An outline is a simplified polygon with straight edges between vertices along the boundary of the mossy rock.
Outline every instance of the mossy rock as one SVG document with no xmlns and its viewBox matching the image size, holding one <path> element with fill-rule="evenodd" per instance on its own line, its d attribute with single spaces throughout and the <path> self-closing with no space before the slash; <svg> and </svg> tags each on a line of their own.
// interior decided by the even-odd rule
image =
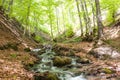
<svg viewBox="0 0 120 80">
<path fill-rule="evenodd" d="M 85 64 L 89 64 L 90 62 L 90 60 L 86 58 L 79 58 L 75 61 L 78 63 Z"/>
<path fill-rule="evenodd" d="M 75 56 L 74 52 L 72 51 L 70 51 L 70 52 L 65 55 L 67 56 Z"/>
<path fill-rule="evenodd" d="M 70 58 L 66 57 L 62 57 L 56 56 L 53 60 L 54 67 L 55 66 L 61 67 L 66 65 L 71 64 L 72 60 Z"/>
<path fill-rule="evenodd" d="M 4 50 L 4 47 L 2 46 L 0 46 L 0 50 Z"/>
<path fill-rule="evenodd" d="M 49 73 L 47 76 L 47 80 L 59 80 L 57 76 L 58 75 L 52 74 L 54 73 Z"/>
<path fill-rule="evenodd" d="M 5 47 L 8 48 L 10 48 L 16 51 L 18 51 L 18 47 L 16 43 L 7 43 Z"/>
<path fill-rule="evenodd" d="M 34 80 L 60 80 L 57 76 L 56 74 L 47 72 L 43 72 L 45 73 L 38 73 L 34 75 Z"/>
<path fill-rule="evenodd" d="M 32 50 L 29 48 L 25 48 L 24 51 L 26 52 L 30 52 Z"/>
<path fill-rule="evenodd" d="M 8 42 L 8 43 L 2 46 L 0 46 L 0 50 L 8 49 L 12 49 L 16 51 L 18 51 L 18 48 L 16 43 L 12 43 Z"/>
<path fill-rule="evenodd" d="M 37 53 L 40 55 L 46 52 L 46 49 L 44 48 L 39 51 Z"/>
<path fill-rule="evenodd" d="M 114 74 L 112 73 L 116 72 L 111 69 L 107 68 L 103 68 L 102 71 L 107 74 Z"/>
</svg>

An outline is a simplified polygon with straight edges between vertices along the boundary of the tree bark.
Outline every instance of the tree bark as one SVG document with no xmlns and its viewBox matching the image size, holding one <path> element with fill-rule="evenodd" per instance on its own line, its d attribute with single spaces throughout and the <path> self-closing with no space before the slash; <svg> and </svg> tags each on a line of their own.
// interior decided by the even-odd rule
<svg viewBox="0 0 120 80">
<path fill-rule="evenodd" d="M 86 32 L 87 36 L 88 34 L 89 33 L 91 28 L 90 23 L 90 18 L 88 12 L 87 5 L 85 0 L 83 0 L 85 12 L 86 17 L 87 21 L 87 32 L 86 30 L 87 34 Z"/>
<path fill-rule="evenodd" d="M 98 32 L 98 39 L 100 39 L 103 35 L 103 25 L 101 19 L 102 21 L 101 16 L 100 5 L 99 0 L 95 0 L 96 10 L 96 16 L 97 20 Z"/>
<path fill-rule="evenodd" d="M 83 0 L 80 0 L 82 12 L 83 12 L 84 24 L 85 22 L 86 33 L 87 35 L 88 30 L 87 19 L 85 11 L 85 9 L 84 5 Z"/>
<path fill-rule="evenodd" d="M 95 35 L 93 34 L 96 34 L 92 31 L 96 28 L 96 22 L 95 11 L 93 3 L 93 0 L 88 0 L 90 5 L 91 5 L 92 11 L 92 22 L 93 24 L 91 34 Z"/>
<path fill-rule="evenodd" d="M 57 7 L 55 7 L 56 11 L 56 18 L 57 20 L 56 21 L 58 34 L 60 34 L 59 27 L 59 20 L 58 15 L 59 13 Z"/>
<path fill-rule="evenodd" d="M 25 35 L 26 31 L 28 28 L 28 34 L 30 38 L 30 32 L 29 19 L 30 11 L 31 5 L 31 0 L 30 1 L 28 5 L 27 14 L 26 19 L 26 23 L 27 29 L 26 28 L 24 28 L 24 32 L 23 35 Z"/>
<path fill-rule="evenodd" d="M 81 36 L 83 36 L 83 27 L 81 19 L 80 12 L 79 4 L 78 0 L 75 0 L 76 2 L 78 13 L 79 18 L 79 22 L 81 30 Z"/>
</svg>

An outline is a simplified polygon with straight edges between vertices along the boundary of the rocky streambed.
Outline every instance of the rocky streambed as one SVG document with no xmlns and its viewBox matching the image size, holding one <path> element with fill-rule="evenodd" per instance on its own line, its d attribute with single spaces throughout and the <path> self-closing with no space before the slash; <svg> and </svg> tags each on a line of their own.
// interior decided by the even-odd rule
<svg viewBox="0 0 120 80">
<path fill-rule="evenodd" d="M 32 54 L 35 54 L 39 59 L 39 61 L 35 64 L 32 66 L 31 70 L 37 74 L 36 76 L 35 74 L 35 80 L 87 80 L 87 79 L 84 74 L 85 73 L 83 73 L 78 69 L 82 67 L 82 65 L 89 64 L 91 64 L 89 60 L 84 58 L 84 59 L 74 56 L 76 55 L 70 56 L 61 56 L 54 52 L 53 52 L 51 48 L 47 49 L 43 49 L 45 50 L 37 49 L 32 50 Z"/>
<path fill-rule="evenodd" d="M 86 56 L 77 56 L 73 53 L 69 55 L 58 54 L 61 52 L 54 51 L 48 44 L 49 47 L 45 47 L 42 49 L 33 49 L 31 52 L 31 54 L 35 56 L 39 59 L 37 63 L 31 66 L 30 70 L 34 72 L 35 72 L 35 80 L 119 80 L 120 78 L 120 63 L 119 59 L 114 59 L 112 58 L 114 56 L 110 54 L 110 53 L 108 49 L 104 48 L 102 48 L 106 50 L 101 50 L 101 46 L 102 47 L 101 45 L 100 50 L 99 52 L 99 48 L 95 48 L 88 53 L 87 52 Z M 106 52 L 107 52 L 109 53 L 109 54 L 105 55 L 101 53 Z M 97 54 L 100 57 L 96 57 Z M 111 55 L 112 57 L 111 58 L 109 58 Z M 109 48 L 110 50 L 112 49 L 110 48 Z M 66 49 L 65 50 L 66 52 Z M 113 54 L 113 51 L 112 53 Z M 110 61 L 111 60 L 113 61 Z"/>
</svg>

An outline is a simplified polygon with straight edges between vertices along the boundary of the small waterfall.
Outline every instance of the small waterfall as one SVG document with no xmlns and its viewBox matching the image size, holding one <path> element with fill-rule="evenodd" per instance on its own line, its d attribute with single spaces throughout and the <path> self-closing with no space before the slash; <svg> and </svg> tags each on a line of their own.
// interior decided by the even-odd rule
<svg viewBox="0 0 120 80">
<path fill-rule="evenodd" d="M 62 68 L 54 66 L 53 65 L 53 58 L 55 57 L 56 53 L 53 52 L 51 48 L 48 48 L 44 51 L 46 52 L 40 55 L 38 55 L 41 60 L 40 60 L 39 64 L 37 64 L 32 68 L 34 72 L 44 72 L 48 71 L 54 73 L 58 76 L 60 80 L 88 80 L 86 79 L 85 79 L 83 75 L 77 75 L 77 76 L 74 74 L 75 73 L 70 70 L 73 69 L 74 71 L 74 68 L 77 69 L 76 67 L 70 68 L 72 69 L 70 69 L 66 67 L 62 67 Z M 71 56 L 72 61 L 71 65 L 76 66 L 77 62 L 76 64 L 76 58 L 72 58 Z M 38 51 L 42 49 L 35 49 L 37 50 L 32 50 L 34 51 Z"/>
</svg>

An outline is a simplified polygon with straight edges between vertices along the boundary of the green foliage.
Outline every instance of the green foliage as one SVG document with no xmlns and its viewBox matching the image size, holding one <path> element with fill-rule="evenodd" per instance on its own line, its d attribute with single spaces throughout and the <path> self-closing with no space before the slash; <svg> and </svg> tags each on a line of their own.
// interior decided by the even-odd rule
<svg viewBox="0 0 120 80">
<path fill-rule="evenodd" d="M 109 23 L 109 24 L 114 22 L 115 20 L 115 15 L 117 12 L 120 6 L 119 3 L 120 5 L 120 0 L 102 0 L 101 3 L 101 5 L 104 10 L 108 11 L 107 14 L 107 18 L 106 18 Z"/>
<path fill-rule="evenodd" d="M 13 58 L 16 58 L 17 56 L 17 54 L 15 53 L 13 53 L 9 55 Z"/>
<path fill-rule="evenodd" d="M 67 30 L 65 32 L 65 37 L 68 38 L 73 37 L 74 36 L 73 27 L 72 29 L 71 25 L 67 25 Z"/>
<path fill-rule="evenodd" d="M 81 42 L 82 40 L 82 38 L 80 37 L 74 37 L 76 38 L 72 38 L 64 41 L 64 43 L 68 43 L 77 42 Z"/>
<path fill-rule="evenodd" d="M 36 35 L 34 38 L 35 41 L 39 43 L 40 42 L 44 42 L 44 39 L 41 37 Z"/>
<path fill-rule="evenodd" d="M 76 32 L 78 28 L 78 27 L 80 27 L 78 13 L 76 4 L 75 0 L 13 0 L 13 4 L 10 5 L 10 1 L 12 0 L 0 0 L 0 5 L 2 5 L 4 7 L 5 11 L 9 16 L 10 17 L 15 17 L 23 26 L 22 30 L 23 29 L 28 30 L 28 31 L 34 33 L 32 32 L 37 32 L 42 31 L 52 36 L 52 38 L 57 37 L 63 40 L 67 38 L 69 38 L 73 37 L 75 31 Z M 107 12 L 107 16 L 106 21 L 110 23 L 114 22 L 115 19 L 114 16 L 118 10 L 120 6 L 120 0 L 100 0 L 101 4 L 102 12 Z M 90 3 L 90 0 L 83 0 L 87 3 L 86 4 L 88 11 L 88 15 L 90 18 L 92 18 L 92 14 L 94 12 L 95 15 L 95 5 L 92 0 L 91 4 L 92 3 L 94 10 L 93 12 L 92 11 L 92 7 Z M 79 12 L 81 18 L 81 22 L 83 26 L 83 29 L 85 29 L 86 22 L 84 20 L 84 14 L 85 12 L 87 17 L 87 14 L 84 10 L 83 12 L 81 6 L 79 6 L 80 10 L 80 14 Z M 35 40 L 39 42 L 39 41 L 43 41 L 42 38 L 37 36 L 35 39 Z M 91 19 L 90 20 L 90 24 L 92 24 L 93 24 L 92 19 Z M 89 31 L 92 26 L 93 28 L 93 25 L 91 25 L 89 29 L 88 29 Z M 78 0 L 79 5 L 81 5 L 80 1 Z M 83 33 L 84 35 L 85 30 L 82 31 L 84 31 Z M 64 33 L 59 33 L 62 32 Z M 96 22 L 96 19 L 95 20 Z"/>
</svg>

